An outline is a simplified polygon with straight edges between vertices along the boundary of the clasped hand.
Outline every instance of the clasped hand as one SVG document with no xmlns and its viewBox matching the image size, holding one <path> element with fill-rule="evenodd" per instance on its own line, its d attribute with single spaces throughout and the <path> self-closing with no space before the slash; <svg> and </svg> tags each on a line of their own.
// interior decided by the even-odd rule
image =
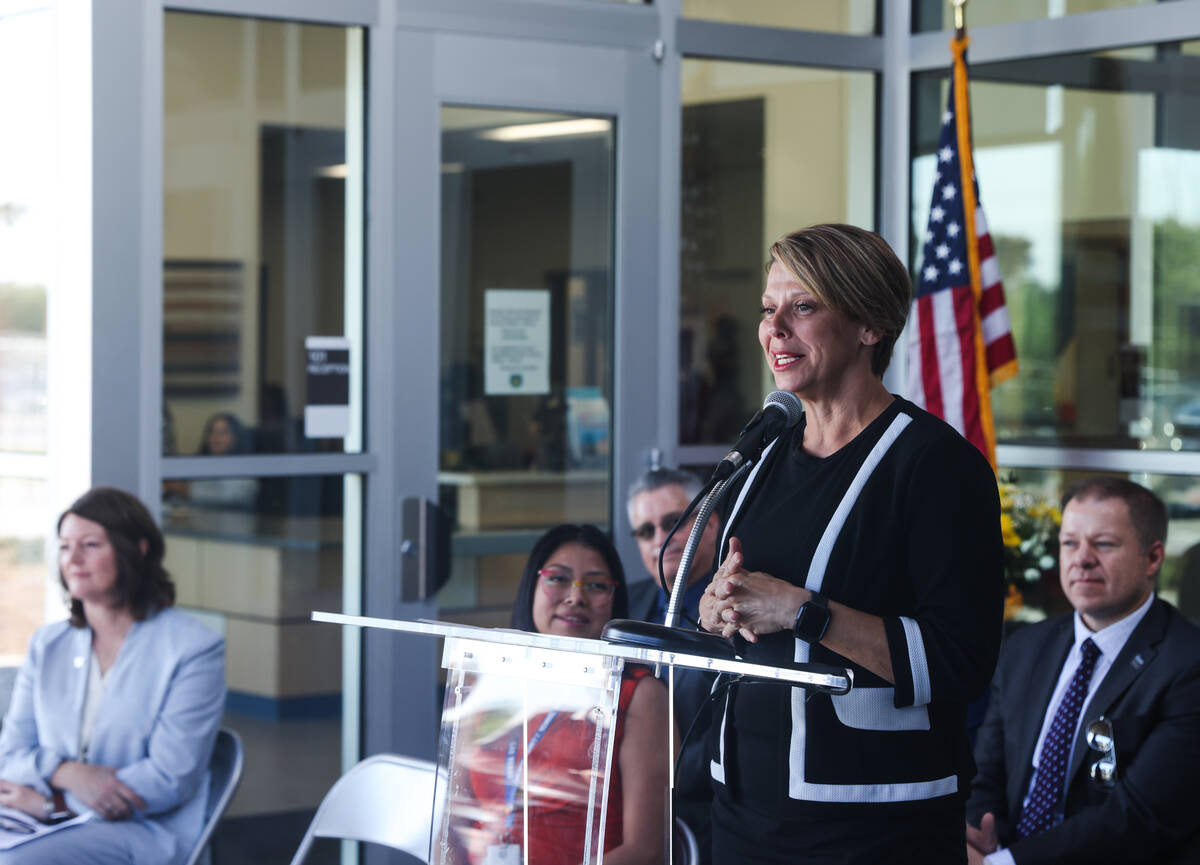
<svg viewBox="0 0 1200 865">
<path fill-rule="evenodd" d="M 968 861 L 969 865 L 980 865 L 983 861 L 985 856 L 996 851 L 998 847 L 998 840 L 994 814 L 988 811 L 983 816 L 978 829 L 967 823 L 966 830 Z"/>
<path fill-rule="evenodd" d="M 137 793 L 118 778 L 113 767 L 71 761 L 62 763 L 51 778 L 55 786 L 69 791 L 103 817 L 110 820 L 127 819 L 136 810 L 145 810 L 146 804 Z"/>
<path fill-rule="evenodd" d="M 21 811 L 33 817 L 40 819 L 44 811 L 45 798 L 31 787 L 6 780 L 0 778 L 0 806 L 6 807 Z"/>
<path fill-rule="evenodd" d="M 758 636 L 789 628 L 800 606 L 809 596 L 806 590 L 762 572 L 745 570 L 741 544 L 737 538 L 730 538 L 728 555 L 713 577 L 699 604 L 700 624 L 707 630 L 728 638 L 737 633 L 750 642 L 756 642 Z"/>
</svg>

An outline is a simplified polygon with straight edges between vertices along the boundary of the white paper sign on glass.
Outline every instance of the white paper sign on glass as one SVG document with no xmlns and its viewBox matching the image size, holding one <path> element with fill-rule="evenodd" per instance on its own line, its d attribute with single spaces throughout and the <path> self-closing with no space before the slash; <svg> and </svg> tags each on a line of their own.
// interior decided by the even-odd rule
<svg viewBox="0 0 1200 865">
<path fill-rule="evenodd" d="M 484 376 L 485 395 L 548 394 L 550 387 L 550 294 L 548 290 L 524 289 L 488 289 L 485 293 Z"/>
</svg>

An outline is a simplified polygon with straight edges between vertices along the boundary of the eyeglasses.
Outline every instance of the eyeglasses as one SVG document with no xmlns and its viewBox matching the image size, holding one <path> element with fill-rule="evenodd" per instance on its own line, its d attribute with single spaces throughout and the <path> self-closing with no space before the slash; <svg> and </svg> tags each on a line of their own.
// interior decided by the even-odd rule
<svg viewBox="0 0 1200 865">
<path fill-rule="evenodd" d="M 1101 754 L 1090 766 L 1089 771 L 1091 779 L 1100 786 L 1107 788 L 1114 787 L 1117 779 L 1117 762 L 1113 729 L 1110 721 L 1102 716 L 1088 726 L 1086 740 L 1089 748 Z"/>
<path fill-rule="evenodd" d="M 586 595 L 593 600 L 601 600 L 611 597 L 615 591 L 617 583 L 610 579 L 595 577 L 587 577 L 576 579 L 570 570 L 557 568 L 539 569 L 538 573 L 542 587 L 551 598 L 560 599 L 568 595 L 574 587 L 581 587 Z"/>
<path fill-rule="evenodd" d="M 657 525 L 649 521 L 643 523 L 632 530 L 631 534 L 639 541 L 649 541 L 654 537 L 656 528 L 660 528 L 665 532 L 670 532 L 682 515 L 681 512 L 673 512 L 665 515 L 660 519 Z"/>
</svg>

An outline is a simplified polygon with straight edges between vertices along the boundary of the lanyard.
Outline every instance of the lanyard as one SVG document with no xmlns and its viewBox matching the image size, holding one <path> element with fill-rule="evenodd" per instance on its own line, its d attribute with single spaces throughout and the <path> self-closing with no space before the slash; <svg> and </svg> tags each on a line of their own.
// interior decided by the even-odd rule
<svg viewBox="0 0 1200 865">
<path fill-rule="evenodd" d="M 536 748 L 558 714 L 557 710 L 549 711 L 530 740 L 519 766 L 516 763 L 517 736 L 510 736 L 507 749 L 505 763 L 505 801 L 506 807 L 505 834 L 506 838 L 510 835 L 514 826 L 514 806 L 518 780 L 530 753 Z"/>
</svg>

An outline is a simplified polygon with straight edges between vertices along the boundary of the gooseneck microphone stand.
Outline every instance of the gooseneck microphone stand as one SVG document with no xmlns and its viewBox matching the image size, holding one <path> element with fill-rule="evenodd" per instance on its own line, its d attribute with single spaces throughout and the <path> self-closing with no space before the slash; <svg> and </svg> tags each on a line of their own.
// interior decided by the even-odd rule
<svg viewBox="0 0 1200 865">
<path fill-rule="evenodd" d="M 728 488 L 750 466 L 748 462 L 743 464 L 730 476 L 715 482 L 697 506 L 695 520 L 684 547 L 674 582 L 671 589 L 667 611 L 662 625 L 671 628 L 676 627 L 679 616 L 679 607 L 684 590 L 688 584 L 690 572 L 695 553 L 708 521 L 720 500 Z M 662 567 L 662 556 L 660 550 L 659 565 L 659 576 L 665 587 L 665 578 Z"/>
</svg>

